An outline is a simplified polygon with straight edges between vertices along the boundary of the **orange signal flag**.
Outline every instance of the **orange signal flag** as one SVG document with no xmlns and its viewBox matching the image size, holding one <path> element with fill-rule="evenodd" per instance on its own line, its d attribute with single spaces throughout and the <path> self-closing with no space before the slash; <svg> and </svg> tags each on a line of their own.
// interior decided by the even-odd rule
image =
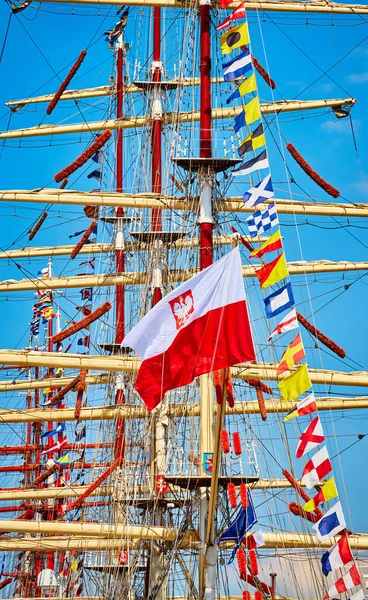
<svg viewBox="0 0 368 600">
<path fill-rule="evenodd" d="M 262 289 L 266 288 L 276 283 L 282 279 L 286 278 L 288 274 L 287 266 L 284 253 L 282 253 L 275 259 L 271 262 L 266 264 L 260 269 L 256 270 L 256 275 L 260 283 Z"/>
</svg>

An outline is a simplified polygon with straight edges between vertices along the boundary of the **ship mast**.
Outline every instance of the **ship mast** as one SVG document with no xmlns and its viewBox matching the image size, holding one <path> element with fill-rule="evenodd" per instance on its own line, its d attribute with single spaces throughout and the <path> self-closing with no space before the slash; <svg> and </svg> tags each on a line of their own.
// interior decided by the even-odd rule
<svg viewBox="0 0 368 600">
<path fill-rule="evenodd" d="M 201 271 L 213 263 L 213 227 L 212 204 L 212 183 L 214 174 L 211 168 L 212 148 L 211 71 L 211 38 L 210 29 L 211 21 L 210 12 L 211 4 L 210 0 L 200 0 L 200 159 L 205 159 L 205 166 L 198 171 L 198 180 L 200 191 L 199 248 L 200 266 Z M 216 592 L 216 580 L 217 548 L 214 544 L 206 546 L 207 521 L 209 509 L 208 489 L 203 486 L 200 490 L 200 515 L 199 532 L 201 543 L 199 554 L 199 597 L 208 600 L 214 600 Z M 212 377 L 211 373 L 200 376 L 200 421 L 199 425 L 200 439 L 200 475 L 206 475 L 204 456 L 213 454 L 213 418 L 214 398 Z"/>
</svg>

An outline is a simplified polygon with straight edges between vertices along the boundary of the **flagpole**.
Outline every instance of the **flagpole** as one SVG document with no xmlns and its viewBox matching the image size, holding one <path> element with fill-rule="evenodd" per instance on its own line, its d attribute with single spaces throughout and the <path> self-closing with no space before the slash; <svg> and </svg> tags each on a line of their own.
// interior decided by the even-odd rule
<svg viewBox="0 0 368 600">
<path fill-rule="evenodd" d="M 161 72 L 162 68 L 161 55 L 161 7 L 155 7 L 153 22 L 153 48 L 152 79 L 155 84 L 153 90 L 151 142 L 152 160 L 151 164 L 152 192 L 160 195 L 162 191 L 162 121 L 163 109 L 161 95 Z M 165 400 L 157 409 L 151 423 L 151 494 L 159 500 L 160 493 L 156 489 L 156 483 L 158 475 L 163 475 L 166 455 L 164 418 L 167 411 Z M 164 250 L 164 239 L 162 235 L 162 208 L 153 208 L 151 214 L 151 222 L 153 243 L 152 254 L 152 308 L 162 299 L 162 265 Z M 150 553 L 146 577 L 146 585 L 149 595 L 159 586 L 155 596 L 157 600 L 166 600 L 166 579 L 161 582 L 162 573 L 164 565 L 164 555 L 160 547 L 152 546 Z M 161 526 L 162 522 L 162 507 L 158 500 L 152 516 L 154 525 Z"/>
<path fill-rule="evenodd" d="M 200 145 L 200 158 L 209 160 L 212 156 L 212 120 L 211 97 L 211 37 L 210 33 L 211 17 L 211 5 L 210 0 L 200 0 Z M 202 544 L 199 550 L 199 596 L 208 600 L 214 600 L 215 596 L 217 554 L 215 546 L 206 545 L 207 519 L 209 508 L 209 496 L 207 488 L 203 487 L 200 490 L 200 512 L 199 533 Z M 212 181 L 213 175 L 211 166 L 207 165 L 198 174 L 200 194 L 199 245 L 200 267 L 201 271 L 213 263 L 213 227 L 212 204 Z M 205 470 L 205 456 L 213 456 L 213 419 L 214 399 L 212 375 L 207 374 L 200 377 L 200 421 L 199 425 L 200 443 L 200 472 L 202 476 L 208 474 Z"/>
<path fill-rule="evenodd" d="M 124 74 L 123 65 L 124 51 L 123 32 L 121 32 L 116 43 L 116 80 L 117 84 L 116 93 L 116 101 L 117 105 L 116 116 L 118 120 L 123 118 L 123 94 Z M 125 288 L 121 285 L 116 285 L 115 289 L 116 293 L 115 300 L 115 345 L 119 347 L 124 338 L 125 332 Z M 124 227 L 124 211 L 123 207 L 118 207 L 116 211 L 116 227 L 115 250 L 116 272 L 122 274 L 125 270 L 124 235 L 123 229 Z M 123 193 L 123 140 L 122 129 L 117 131 L 116 144 L 116 193 Z M 114 452 L 115 460 L 125 452 L 125 419 L 117 419 L 115 427 L 115 448 Z M 118 374 L 116 379 L 115 396 L 115 405 L 121 405 L 125 403 L 122 375 Z"/>
</svg>

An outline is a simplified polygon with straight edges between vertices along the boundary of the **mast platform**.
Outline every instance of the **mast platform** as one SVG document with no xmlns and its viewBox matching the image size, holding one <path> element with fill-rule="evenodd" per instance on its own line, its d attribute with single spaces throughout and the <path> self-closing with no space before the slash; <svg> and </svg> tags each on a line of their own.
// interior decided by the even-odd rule
<svg viewBox="0 0 368 600">
<path fill-rule="evenodd" d="M 179 80 L 176 81 L 173 80 L 169 81 L 158 81 L 160 82 L 154 81 L 134 81 L 133 85 L 142 90 L 143 91 L 153 91 L 158 87 L 162 90 L 172 90 L 182 86 L 183 82 Z"/>
<path fill-rule="evenodd" d="M 226 158 L 217 158 L 211 157 L 207 158 L 203 157 L 200 158 L 196 157 L 182 157 L 171 159 L 173 163 L 187 171 L 192 172 L 196 172 L 206 170 L 217 173 L 225 171 L 236 166 L 242 162 L 242 159 Z"/>
<path fill-rule="evenodd" d="M 174 485 L 184 489 L 193 490 L 206 487 L 211 487 L 212 477 L 211 475 L 169 475 L 165 476 L 165 480 L 169 486 Z M 232 483 L 236 486 L 238 486 L 242 483 L 250 484 L 258 482 L 260 476 L 224 475 L 220 475 L 218 478 L 218 485 L 224 488 L 230 483 Z"/>
<path fill-rule="evenodd" d="M 158 231 L 144 231 L 130 232 L 130 235 L 140 243 L 147 245 L 154 239 L 158 239 L 166 244 L 175 242 L 187 236 L 187 232 L 175 231 L 167 231 L 162 230 Z"/>
</svg>

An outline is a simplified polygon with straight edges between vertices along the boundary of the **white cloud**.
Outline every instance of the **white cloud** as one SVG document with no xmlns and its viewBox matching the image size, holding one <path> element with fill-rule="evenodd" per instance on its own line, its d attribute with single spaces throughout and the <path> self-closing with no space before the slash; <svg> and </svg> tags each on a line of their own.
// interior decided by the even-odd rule
<svg viewBox="0 0 368 600">
<path fill-rule="evenodd" d="M 335 86 L 334 85 L 333 83 L 324 83 L 319 86 L 322 91 L 329 92 L 333 90 Z"/>
<path fill-rule="evenodd" d="M 353 73 L 349 75 L 347 77 L 350 82 L 355 83 L 363 83 L 368 82 L 368 71 L 364 71 L 366 72 L 357 73 Z"/>
<path fill-rule="evenodd" d="M 342 135 L 351 134 L 351 124 L 349 119 L 338 119 L 336 120 L 330 120 L 325 122 L 321 124 L 319 128 L 323 131 L 327 133 L 331 133 L 338 134 Z M 353 120 L 353 126 L 355 133 L 360 129 L 361 122 L 357 120 Z"/>
</svg>

